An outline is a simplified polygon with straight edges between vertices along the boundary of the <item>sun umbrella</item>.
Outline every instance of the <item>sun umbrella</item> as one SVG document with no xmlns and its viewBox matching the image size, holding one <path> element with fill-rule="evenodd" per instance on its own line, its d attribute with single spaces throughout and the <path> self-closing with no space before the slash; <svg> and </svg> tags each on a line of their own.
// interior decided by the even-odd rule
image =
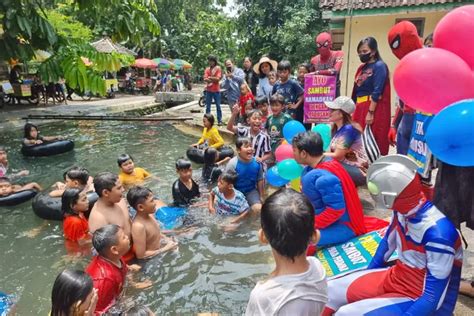
<svg viewBox="0 0 474 316">
<path fill-rule="evenodd" d="M 157 68 L 157 64 L 152 60 L 145 58 L 139 58 L 141 59 L 136 59 L 132 66 L 133 67 L 148 69 Z"/>
<path fill-rule="evenodd" d="M 175 65 L 173 63 L 166 59 L 162 58 L 156 58 L 152 60 L 159 66 L 157 67 L 161 70 L 164 70 L 175 69 Z"/>
<path fill-rule="evenodd" d="M 193 68 L 192 67 L 192 65 L 186 61 L 181 59 L 174 59 L 173 62 L 176 66 L 177 69 L 185 69 L 185 70 Z"/>
</svg>

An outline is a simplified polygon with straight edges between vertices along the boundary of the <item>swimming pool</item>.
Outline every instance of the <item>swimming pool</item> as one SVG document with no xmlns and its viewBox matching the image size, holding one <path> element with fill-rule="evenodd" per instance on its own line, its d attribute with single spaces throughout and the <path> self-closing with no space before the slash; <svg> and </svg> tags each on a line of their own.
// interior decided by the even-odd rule
<svg viewBox="0 0 474 316">
<path fill-rule="evenodd" d="M 240 315 L 244 312 L 249 295 L 256 282 L 271 271 L 273 264 L 270 248 L 259 245 L 256 233 L 259 221 L 251 219 L 234 232 L 224 232 L 219 226 L 222 219 L 208 215 L 207 209 L 192 209 L 191 213 L 194 219 L 193 230 L 177 237 L 180 244 L 178 252 L 167 253 L 146 263 L 142 272 L 137 273 L 138 279 L 148 278 L 154 282 L 152 288 L 144 290 L 126 288 L 126 294 L 119 307 L 146 304 L 159 315 L 170 314 L 193 315 L 199 312 L 218 312 L 222 315 Z M 134 158 L 136 165 L 144 168 L 160 178 L 146 184 L 165 202 L 171 202 L 171 184 L 176 178 L 174 159 L 184 155 L 188 144 L 194 143 L 198 138 L 183 133 L 170 124 L 151 122 L 122 123 L 85 121 L 73 123 L 40 126 L 42 135 L 62 135 L 75 141 L 75 151 L 52 157 L 30 158 L 23 157 L 20 152 L 21 130 L 0 134 L 0 145 L 6 145 L 11 168 L 30 170 L 30 175 L 21 181 L 36 181 L 46 188 L 62 178 L 63 172 L 74 165 L 85 166 L 93 176 L 100 171 L 118 172 L 116 157 L 122 153 L 130 153 Z M 51 287 L 57 274 L 65 268 L 85 268 L 91 257 L 75 257 L 67 254 L 62 235 L 62 227 L 59 222 L 45 221 L 35 216 L 31 208 L 31 202 L 8 209 L 0 207 L 0 291 L 18 294 L 17 310 L 19 315 L 45 315 L 49 312 Z M 199 179 L 201 169 L 194 168 L 194 178 Z"/>
</svg>

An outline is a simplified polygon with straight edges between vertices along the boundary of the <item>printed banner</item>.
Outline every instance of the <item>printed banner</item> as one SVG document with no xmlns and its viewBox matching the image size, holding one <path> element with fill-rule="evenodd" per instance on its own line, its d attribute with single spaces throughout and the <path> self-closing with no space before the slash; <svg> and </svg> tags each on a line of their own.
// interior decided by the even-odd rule
<svg viewBox="0 0 474 316">
<path fill-rule="evenodd" d="M 328 279 L 339 277 L 360 270 L 365 269 L 369 264 L 386 232 L 387 228 L 383 228 L 354 238 L 345 243 L 319 250 L 315 256 L 319 259 L 326 271 Z M 389 259 L 389 261 L 395 260 L 398 257 L 395 251 Z"/>
<path fill-rule="evenodd" d="M 329 109 L 325 106 L 324 101 L 331 101 L 335 98 L 336 90 L 336 76 L 329 76 L 309 74 L 305 75 L 304 96 L 304 123 L 324 123 L 328 122 L 329 114 Z"/>
<path fill-rule="evenodd" d="M 415 115 L 409 147 L 407 154 L 407 156 L 413 159 L 417 163 L 418 167 L 418 172 L 422 177 L 427 178 L 431 169 L 430 166 L 432 154 L 427 145 L 425 137 L 425 134 L 432 119 L 434 115 L 426 113 L 418 112 Z"/>
</svg>

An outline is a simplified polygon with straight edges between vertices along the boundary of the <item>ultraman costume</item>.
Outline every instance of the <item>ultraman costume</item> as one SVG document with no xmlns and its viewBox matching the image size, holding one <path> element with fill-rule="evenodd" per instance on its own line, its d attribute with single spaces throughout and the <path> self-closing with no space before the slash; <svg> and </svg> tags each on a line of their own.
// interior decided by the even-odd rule
<svg viewBox="0 0 474 316">
<path fill-rule="evenodd" d="M 367 269 L 328 282 L 329 301 L 322 315 L 366 315 L 452 315 L 456 303 L 459 287 L 462 262 L 462 248 L 459 234 L 452 223 L 434 206 L 423 196 L 419 176 L 416 171 L 417 166 L 410 158 L 400 155 L 384 156 L 371 165 L 367 175 L 368 187 L 375 200 L 394 210 L 391 223 L 372 260 Z M 396 249 L 399 258 L 393 266 L 386 268 L 386 261 Z"/>
</svg>

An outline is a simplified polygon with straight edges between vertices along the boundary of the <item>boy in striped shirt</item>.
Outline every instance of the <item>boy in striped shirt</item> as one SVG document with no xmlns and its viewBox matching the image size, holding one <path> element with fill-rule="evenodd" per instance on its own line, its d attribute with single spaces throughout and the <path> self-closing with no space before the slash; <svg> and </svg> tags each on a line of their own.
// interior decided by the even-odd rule
<svg viewBox="0 0 474 316">
<path fill-rule="evenodd" d="M 243 220 L 247 216 L 249 209 L 249 205 L 243 193 L 235 189 L 234 186 L 238 176 L 236 172 L 232 170 L 225 171 L 219 178 L 217 185 L 210 193 L 208 206 L 211 214 L 215 214 L 227 216 L 232 215 L 237 216 L 229 223 L 236 224 Z"/>
</svg>

